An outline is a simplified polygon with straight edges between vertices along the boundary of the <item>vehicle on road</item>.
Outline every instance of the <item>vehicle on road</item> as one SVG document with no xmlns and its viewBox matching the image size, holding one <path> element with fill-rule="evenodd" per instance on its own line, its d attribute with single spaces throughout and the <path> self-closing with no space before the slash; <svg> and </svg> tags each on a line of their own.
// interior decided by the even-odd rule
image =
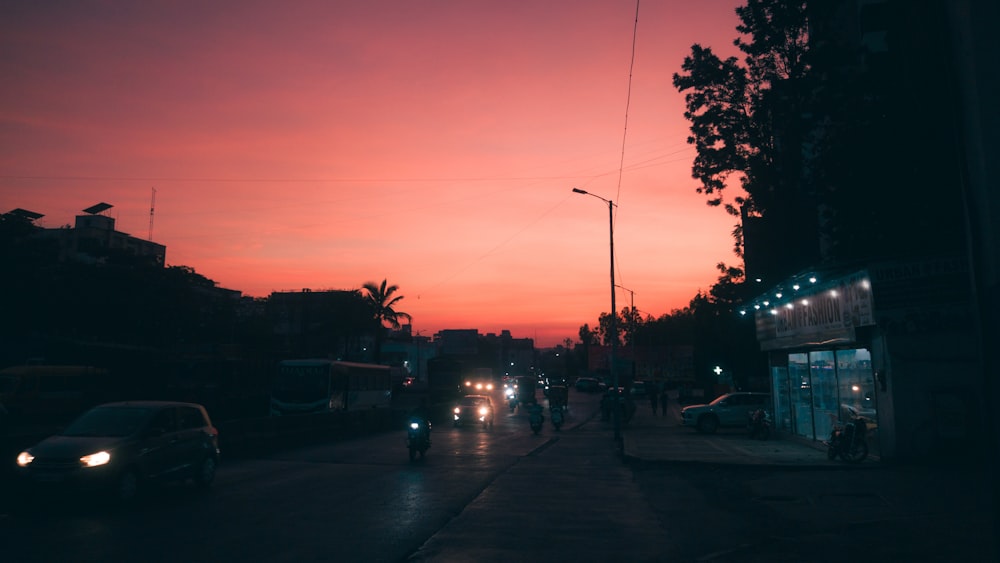
<svg viewBox="0 0 1000 563">
<path fill-rule="evenodd" d="M 494 388 L 493 380 L 485 379 L 467 379 L 464 383 L 466 393 L 475 393 L 479 394 L 492 392 Z"/>
<path fill-rule="evenodd" d="M 682 426 L 697 428 L 699 432 L 711 434 L 721 428 L 746 427 L 748 413 L 761 408 L 772 410 L 771 398 L 770 394 L 758 392 L 735 392 L 722 395 L 711 402 L 707 404 L 685 406 L 681 410 Z"/>
<path fill-rule="evenodd" d="M 322 359 L 299 359 L 279 361 L 271 394 L 270 411 L 272 416 L 319 413 L 336 411 L 365 410 L 376 408 L 389 408 L 392 396 L 391 370 L 389 366 Z"/>
<path fill-rule="evenodd" d="M 430 433 L 431 431 L 431 423 L 424 418 L 418 417 L 411 417 L 408 423 L 407 440 L 407 446 L 409 453 L 409 460 L 415 461 L 418 457 L 422 459 L 431 445 Z"/>
<path fill-rule="evenodd" d="M 599 379 L 592 377 L 579 377 L 575 383 L 575 390 L 583 392 L 599 392 L 600 388 Z"/>
<path fill-rule="evenodd" d="M 559 431 L 564 421 L 564 417 L 562 408 L 557 406 L 554 407 L 550 406 L 550 411 L 551 421 L 555 429 L 555 430 Z"/>
<path fill-rule="evenodd" d="M 517 399 L 519 404 L 524 405 L 528 405 L 536 402 L 536 386 L 533 378 L 523 376 L 515 377 L 515 386 L 517 390 Z"/>
<path fill-rule="evenodd" d="M 568 394 L 567 387 L 563 385 L 551 385 L 548 391 L 548 398 L 549 406 L 554 409 L 566 409 L 568 405 Z"/>
<path fill-rule="evenodd" d="M 149 484 L 190 479 L 201 488 L 207 488 L 214 480 L 220 457 L 218 432 L 204 407 L 194 403 L 163 401 L 130 401 L 102 404 L 89 410 L 80 416 L 61 432 L 49 437 L 19 453 L 16 459 L 17 472 L 30 492 L 26 502 L 31 503 L 31 493 L 94 492 L 102 493 L 112 500 L 130 502 Z"/>
<path fill-rule="evenodd" d="M 529 425 L 533 433 L 537 435 L 541 431 L 544 420 L 544 412 L 542 406 L 536 403 L 529 406 Z"/>
<path fill-rule="evenodd" d="M 454 418 L 454 424 L 456 427 L 471 423 L 477 424 L 481 424 L 484 429 L 492 428 L 494 424 L 494 407 L 491 398 L 485 395 L 478 395 L 472 394 L 461 398 L 453 410 Z"/>
</svg>

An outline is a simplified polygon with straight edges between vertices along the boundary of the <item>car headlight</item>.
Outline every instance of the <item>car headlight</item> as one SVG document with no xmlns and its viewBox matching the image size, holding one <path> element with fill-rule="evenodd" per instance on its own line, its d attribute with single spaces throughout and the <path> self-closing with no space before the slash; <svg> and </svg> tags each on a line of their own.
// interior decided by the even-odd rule
<svg viewBox="0 0 1000 563">
<path fill-rule="evenodd" d="M 488 414 L 489 410 L 487 407 L 481 407 L 479 411 L 480 415 L 484 415 L 484 416 Z"/>
<path fill-rule="evenodd" d="M 455 415 L 456 414 L 457 415 L 461 413 L 461 409 L 459 407 L 455 407 L 453 411 Z"/>
<path fill-rule="evenodd" d="M 494 388 L 493 384 L 489 383 L 491 384 L 487 384 L 486 389 L 492 391 Z"/>
<path fill-rule="evenodd" d="M 79 460 L 87 467 L 94 467 L 104 465 L 110 462 L 111 456 L 109 452 L 105 451 L 101 451 L 90 455 L 82 456 Z"/>
<path fill-rule="evenodd" d="M 25 467 L 31 464 L 34 459 L 33 455 L 26 451 L 21 451 L 16 458 L 16 462 L 19 467 Z"/>
<path fill-rule="evenodd" d="M 419 428 L 419 423 L 415 422 L 411 422 L 410 424 L 410 428 L 414 430 L 420 429 Z"/>
</svg>

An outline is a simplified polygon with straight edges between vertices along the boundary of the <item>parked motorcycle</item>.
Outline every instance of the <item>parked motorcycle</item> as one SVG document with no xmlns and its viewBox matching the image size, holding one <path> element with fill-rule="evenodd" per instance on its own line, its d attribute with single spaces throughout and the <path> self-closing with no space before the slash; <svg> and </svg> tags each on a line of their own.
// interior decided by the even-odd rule
<svg viewBox="0 0 1000 563">
<path fill-rule="evenodd" d="M 850 463 L 860 463 L 868 456 L 867 431 L 867 425 L 863 418 L 857 417 L 844 424 L 835 424 L 829 440 L 824 443 L 828 446 L 827 454 L 828 459 L 832 460 L 839 456 L 844 461 Z"/>
<path fill-rule="evenodd" d="M 756 438 L 762 440 L 767 440 L 771 432 L 772 421 L 770 413 L 766 409 L 760 408 L 749 412 L 748 417 L 748 433 L 750 438 Z"/>
<path fill-rule="evenodd" d="M 414 461 L 418 456 L 422 459 L 431 445 L 430 435 L 431 425 L 430 421 L 414 418 L 410 419 L 407 435 L 407 445 L 409 452 L 409 460 Z"/>
<path fill-rule="evenodd" d="M 543 410 L 541 406 L 536 403 L 530 406 L 529 423 L 530 427 L 534 434 L 538 434 L 541 430 L 544 422 Z"/>
<path fill-rule="evenodd" d="M 550 411 L 551 421 L 556 431 L 560 430 L 564 420 L 563 415 L 562 407 L 557 405 L 558 406 L 551 406 Z"/>
</svg>

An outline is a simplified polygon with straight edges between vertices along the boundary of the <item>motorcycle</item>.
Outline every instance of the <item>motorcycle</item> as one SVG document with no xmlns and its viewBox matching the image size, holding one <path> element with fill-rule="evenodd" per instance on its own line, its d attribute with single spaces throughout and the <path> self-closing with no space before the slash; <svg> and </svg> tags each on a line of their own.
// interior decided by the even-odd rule
<svg viewBox="0 0 1000 563">
<path fill-rule="evenodd" d="M 830 439 L 824 443 L 828 446 L 827 454 L 828 460 L 833 460 L 838 456 L 844 461 L 850 463 L 860 463 L 868 456 L 867 427 L 864 418 L 857 417 L 845 424 L 835 424 L 832 430 Z"/>
<path fill-rule="evenodd" d="M 514 412 L 517 406 L 518 402 L 516 393 L 516 389 L 512 387 L 506 387 L 505 390 L 505 397 L 507 401 L 510 411 Z"/>
<path fill-rule="evenodd" d="M 543 411 L 541 406 L 535 404 L 530 408 L 529 423 L 530 427 L 534 434 L 537 434 L 541 431 L 544 420 Z"/>
<path fill-rule="evenodd" d="M 766 440 L 769 438 L 772 424 L 771 415 L 766 409 L 761 408 L 749 412 L 748 417 L 748 433 L 750 438 L 757 438 L 761 440 Z"/>
<path fill-rule="evenodd" d="M 418 456 L 422 459 L 431 445 L 430 435 L 431 425 L 430 421 L 413 418 L 409 422 L 409 426 L 407 434 L 407 445 L 409 452 L 409 460 L 414 461 Z"/>
<path fill-rule="evenodd" d="M 550 411 L 551 421 L 556 431 L 559 431 L 563 423 L 563 412 L 561 406 L 551 406 Z"/>
</svg>

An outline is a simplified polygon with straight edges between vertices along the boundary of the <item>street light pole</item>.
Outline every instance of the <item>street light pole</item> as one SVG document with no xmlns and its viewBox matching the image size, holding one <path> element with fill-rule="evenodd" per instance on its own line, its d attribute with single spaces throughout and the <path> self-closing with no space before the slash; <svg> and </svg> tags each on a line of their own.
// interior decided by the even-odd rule
<svg viewBox="0 0 1000 563">
<path fill-rule="evenodd" d="M 615 298 L 616 288 L 614 270 L 613 208 L 614 202 L 578 188 L 572 188 L 573 193 L 589 195 L 607 203 L 609 212 L 610 260 L 611 304 L 611 313 L 610 326 L 611 330 L 609 360 L 609 369 L 611 376 L 615 399 L 612 411 L 615 441 L 621 447 L 622 443 L 621 438 L 621 396 L 619 396 L 619 382 L 615 362 L 616 343 L 618 335 L 616 305 Z"/>
</svg>

